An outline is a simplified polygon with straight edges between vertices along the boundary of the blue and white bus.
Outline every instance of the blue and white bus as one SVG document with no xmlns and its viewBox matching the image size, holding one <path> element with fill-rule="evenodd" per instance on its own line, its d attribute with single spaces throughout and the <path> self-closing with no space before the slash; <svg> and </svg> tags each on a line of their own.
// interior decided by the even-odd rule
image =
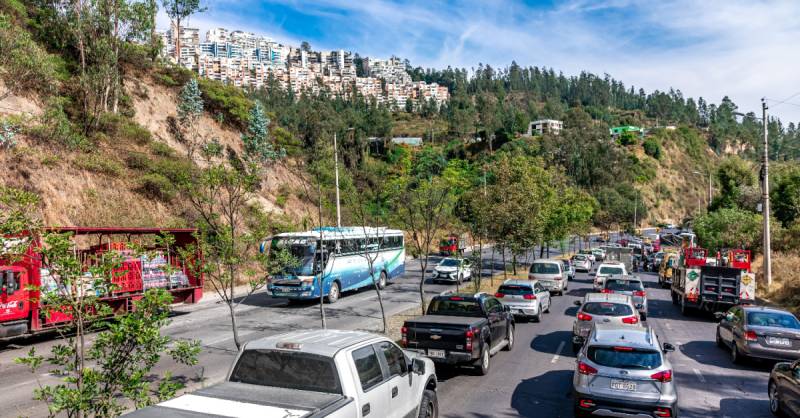
<svg viewBox="0 0 800 418">
<path fill-rule="evenodd" d="M 269 251 L 286 250 L 299 261 L 297 266 L 286 270 L 280 275 L 270 277 L 267 287 L 272 296 L 298 300 L 320 298 L 320 277 L 323 294 L 329 303 L 337 302 L 342 292 L 373 285 L 373 276 L 379 287 L 384 287 L 392 280 L 402 275 L 405 270 L 405 255 L 403 231 L 380 227 L 324 227 L 305 232 L 283 233 L 270 238 Z M 373 270 L 370 274 L 367 256 L 373 261 Z"/>
</svg>

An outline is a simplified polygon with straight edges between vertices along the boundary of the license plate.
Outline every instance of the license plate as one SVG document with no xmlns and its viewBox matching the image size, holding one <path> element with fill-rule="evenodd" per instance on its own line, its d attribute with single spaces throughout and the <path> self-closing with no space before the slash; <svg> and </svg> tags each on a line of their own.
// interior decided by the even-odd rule
<svg viewBox="0 0 800 418">
<path fill-rule="evenodd" d="M 766 342 L 770 345 L 789 347 L 791 346 L 791 342 L 788 338 L 767 337 Z"/>
<path fill-rule="evenodd" d="M 432 358 L 445 358 L 445 350 L 441 350 L 429 349 L 427 355 Z"/>
<path fill-rule="evenodd" d="M 612 390 L 627 391 L 631 392 L 636 390 L 637 385 L 635 382 L 620 380 L 611 380 L 610 387 Z"/>
</svg>

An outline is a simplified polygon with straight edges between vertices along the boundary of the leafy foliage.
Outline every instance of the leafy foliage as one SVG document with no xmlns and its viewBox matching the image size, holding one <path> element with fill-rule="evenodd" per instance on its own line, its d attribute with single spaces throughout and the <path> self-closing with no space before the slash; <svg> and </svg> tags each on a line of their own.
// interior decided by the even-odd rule
<svg viewBox="0 0 800 418">
<path fill-rule="evenodd" d="M 720 250 L 726 248 L 746 248 L 751 249 L 760 247 L 762 216 L 754 213 L 736 208 L 721 208 L 721 209 L 702 215 L 695 219 L 693 229 L 702 245 L 712 251 Z"/>
</svg>

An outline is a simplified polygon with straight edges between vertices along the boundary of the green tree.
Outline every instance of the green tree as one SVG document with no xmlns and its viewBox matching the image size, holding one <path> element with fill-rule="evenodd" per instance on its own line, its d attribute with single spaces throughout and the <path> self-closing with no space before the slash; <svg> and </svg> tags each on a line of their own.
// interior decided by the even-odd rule
<svg viewBox="0 0 800 418">
<path fill-rule="evenodd" d="M 795 169 L 778 178 L 771 193 L 771 201 L 775 217 L 786 227 L 795 222 L 800 216 L 800 170 Z"/>
<path fill-rule="evenodd" d="M 171 24 L 174 29 L 178 31 L 182 28 L 182 22 L 189 18 L 192 15 L 196 13 L 200 13 L 206 10 L 206 8 L 200 6 L 200 0 L 162 0 L 162 5 L 167 15 L 170 19 Z M 175 50 L 175 59 L 178 60 L 180 56 L 180 50 L 181 46 L 180 41 L 180 34 L 176 33 Z"/>
<path fill-rule="evenodd" d="M 702 245 L 713 252 L 727 248 L 758 248 L 761 241 L 762 231 L 762 216 L 748 211 L 736 208 L 721 208 L 721 209 L 702 215 L 696 218 L 693 225 L 693 229 Z"/>
<path fill-rule="evenodd" d="M 738 157 L 730 157 L 722 162 L 719 166 L 717 173 L 717 177 L 720 187 L 720 191 L 712 202 L 710 206 L 709 210 L 714 211 L 721 208 L 739 208 L 748 187 L 752 187 L 755 182 L 755 176 L 749 163 Z M 751 210 L 754 208 L 747 208 Z"/>
<path fill-rule="evenodd" d="M 259 102 L 256 102 L 250 113 L 249 123 L 247 132 L 241 136 L 243 142 L 245 154 L 249 157 L 260 162 L 274 161 L 285 156 L 285 151 L 281 150 L 276 150 L 269 136 L 268 128 L 270 121 L 265 115 Z"/>
</svg>

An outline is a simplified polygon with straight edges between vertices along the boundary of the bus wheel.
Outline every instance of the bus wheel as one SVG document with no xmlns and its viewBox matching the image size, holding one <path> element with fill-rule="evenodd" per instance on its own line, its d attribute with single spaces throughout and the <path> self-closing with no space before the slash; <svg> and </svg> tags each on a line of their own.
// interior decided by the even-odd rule
<svg viewBox="0 0 800 418">
<path fill-rule="evenodd" d="M 325 300 L 330 304 L 336 303 L 338 300 L 340 296 L 340 290 L 339 283 L 335 281 L 331 283 L 331 286 L 328 295 Z"/>
<path fill-rule="evenodd" d="M 387 286 L 388 282 L 387 276 L 385 272 L 382 271 L 377 285 L 379 289 L 383 289 Z"/>
</svg>

